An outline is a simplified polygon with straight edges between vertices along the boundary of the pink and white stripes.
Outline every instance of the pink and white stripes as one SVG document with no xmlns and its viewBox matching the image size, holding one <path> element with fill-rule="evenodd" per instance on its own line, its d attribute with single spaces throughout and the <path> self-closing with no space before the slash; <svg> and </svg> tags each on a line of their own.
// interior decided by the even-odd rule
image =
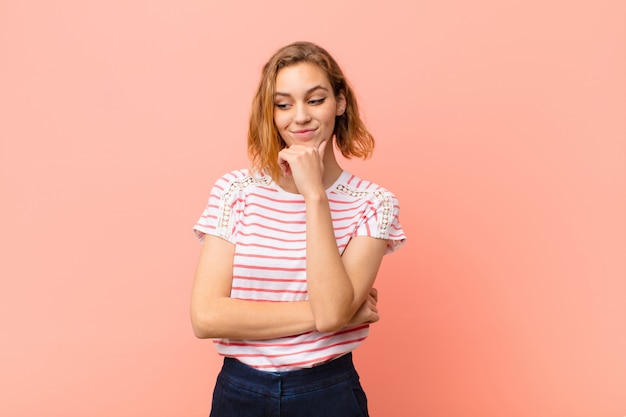
<svg viewBox="0 0 626 417">
<path fill-rule="evenodd" d="M 246 170 L 237 170 L 222 176 L 214 185 L 206 208 L 193 230 L 201 240 L 205 233 L 218 236 L 236 244 L 231 297 L 256 301 L 298 301 L 307 299 L 306 266 L 306 206 L 301 195 L 285 192 L 266 176 L 253 176 Z M 341 254 L 353 236 L 369 236 L 389 240 L 388 254 L 404 243 L 405 236 L 398 220 L 399 207 L 395 196 L 379 186 L 343 172 L 335 183 L 327 190 L 338 250 Z M 270 371 L 283 371 L 312 366 L 353 350 L 368 336 L 368 325 L 359 325 L 333 333 L 311 332 L 299 335 L 264 341 L 214 340 L 219 354 L 234 357 L 255 368 Z"/>
</svg>

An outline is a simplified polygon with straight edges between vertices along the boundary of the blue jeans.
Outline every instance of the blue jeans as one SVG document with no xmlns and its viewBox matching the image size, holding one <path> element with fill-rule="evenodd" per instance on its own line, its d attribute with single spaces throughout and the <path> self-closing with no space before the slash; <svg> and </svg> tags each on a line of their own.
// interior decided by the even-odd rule
<svg viewBox="0 0 626 417">
<path fill-rule="evenodd" d="M 256 370 L 232 358 L 226 358 L 215 387 L 210 417 L 368 417 L 367 400 L 359 381 L 359 377 L 354 367 L 351 352 L 339 358 L 312 368 L 285 372 L 268 372 Z"/>
</svg>

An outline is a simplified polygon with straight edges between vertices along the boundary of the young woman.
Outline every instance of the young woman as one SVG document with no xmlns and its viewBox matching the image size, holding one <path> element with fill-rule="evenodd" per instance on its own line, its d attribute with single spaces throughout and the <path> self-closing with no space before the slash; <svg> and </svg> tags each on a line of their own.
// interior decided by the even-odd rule
<svg viewBox="0 0 626 417">
<path fill-rule="evenodd" d="M 212 338 L 218 351 L 225 359 L 215 387 L 211 417 L 284 416 L 310 417 L 315 416 L 368 416 L 367 401 L 352 362 L 351 352 L 368 336 L 369 324 L 378 321 L 377 293 L 373 286 L 383 255 L 400 247 L 406 238 L 398 220 L 398 203 L 393 194 L 377 185 L 342 170 L 335 157 L 333 143 L 345 157 L 369 157 L 375 142 L 361 120 L 354 94 L 335 60 L 322 47 L 306 42 L 298 42 L 279 49 L 265 66 L 251 110 L 248 145 L 253 168 L 233 171 L 219 178 L 211 192 L 208 204 L 194 230 L 203 243 L 192 290 L 191 317 L 195 335 L 200 338 Z"/>
</svg>

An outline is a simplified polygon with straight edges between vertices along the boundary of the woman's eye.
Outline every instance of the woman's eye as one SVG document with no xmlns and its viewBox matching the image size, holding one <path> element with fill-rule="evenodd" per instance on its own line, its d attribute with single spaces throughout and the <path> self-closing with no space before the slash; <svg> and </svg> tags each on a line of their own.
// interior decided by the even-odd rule
<svg viewBox="0 0 626 417">
<path fill-rule="evenodd" d="M 275 103 L 275 105 L 278 109 L 283 110 L 284 110 L 288 109 L 290 105 L 289 104 L 281 103 Z"/>
<path fill-rule="evenodd" d="M 326 99 L 325 97 L 323 98 L 311 100 L 310 99 L 309 104 L 314 105 L 318 105 L 322 104 L 325 100 Z"/>
</svg>

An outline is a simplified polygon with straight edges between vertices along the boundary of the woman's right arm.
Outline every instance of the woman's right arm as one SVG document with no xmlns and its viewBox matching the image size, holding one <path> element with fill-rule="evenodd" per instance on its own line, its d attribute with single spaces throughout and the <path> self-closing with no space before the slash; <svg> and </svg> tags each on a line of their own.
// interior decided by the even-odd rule
<svg viewBox="0 0 626 417">
<path fill-rule="evenodd" d="M 316 330 L 314 317 L 309 301 L 285 302 L 267 302 L 242 300 L 230 298 L 232 283 L 232 275 L 235 246 L 226 240 L 210 235 L 205 235 L 193 283 L 191 305 L 191 318 L 194 334 L 199 338 L 222 338 L 260 340 L 290 336 Z M 379 318 L 377 308 L 377 294 L 374 288 L 367 299 L 348 324 L 352 325 L 377 322 Z"/>
<path fill-rule="evenodd" d="M 235 246 L 226 240 L 210 235 L 205 235 L 193 283 L 191 305 L 191 318 L 194 334 L 199 338 L 225 338 L 259 340 L 283 337 L 315 330 L 314 318 L 308 301 L 294 302 L 260 302 L 234 299 L 230 297 Z"/>
</svg>

